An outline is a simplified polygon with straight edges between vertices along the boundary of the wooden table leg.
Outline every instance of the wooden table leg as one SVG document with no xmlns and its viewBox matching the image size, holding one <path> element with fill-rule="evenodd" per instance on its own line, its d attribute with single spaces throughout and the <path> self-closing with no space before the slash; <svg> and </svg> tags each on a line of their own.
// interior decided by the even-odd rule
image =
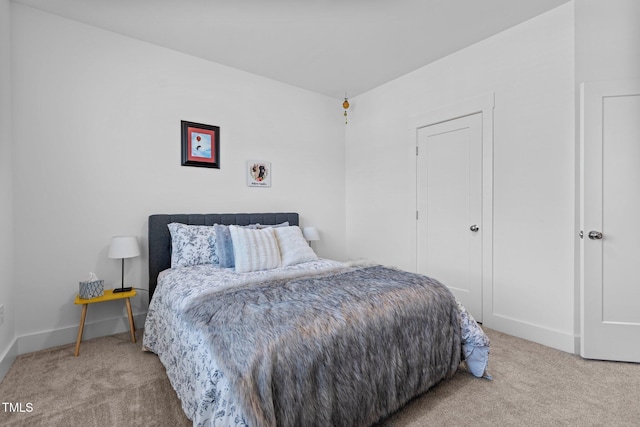
<svg viewBox="0 0 640 427">
<path fill-rule="evenodd" d="M 77 340 L 75 349 L 75 353 L 74 356 L 78 357 L 79 353 L 80 345 L 82 338 L 85 320 L 88 306 L 88 304 L 83 304 L 80 323 L 79 328 Z"/>
<path fill-rule="evenodd" d="M 126 298 L 126 302 L 129 320 L 130 329 L 132 341 L 134 343 L 136 343 L 135 332 L 135 328 L 132 311 L 130 300 L 129 298 Z"/>
</svg>

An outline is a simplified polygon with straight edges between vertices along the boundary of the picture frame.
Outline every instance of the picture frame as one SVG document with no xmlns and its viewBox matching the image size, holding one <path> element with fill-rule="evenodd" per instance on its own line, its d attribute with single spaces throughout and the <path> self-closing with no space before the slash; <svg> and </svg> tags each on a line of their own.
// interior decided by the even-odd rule
<svg viewBox="0 0 640 427">
<path fill-rule="evenodd" d="M 250 187 L 271 187 L 271 178 L 272 172 L 271 167 L 271 163 L 266 161 L 256 160 L 248 160 L 246 164 L 246 168 L 247 184 Z"/>
<path fill-rule="evenodd" d="M 186 121 L 181 121 L 181 132 L 182 154 L 181 165 L 212 168 L 220 169 L 220 127 L 216 126 Z"/>
</svg>

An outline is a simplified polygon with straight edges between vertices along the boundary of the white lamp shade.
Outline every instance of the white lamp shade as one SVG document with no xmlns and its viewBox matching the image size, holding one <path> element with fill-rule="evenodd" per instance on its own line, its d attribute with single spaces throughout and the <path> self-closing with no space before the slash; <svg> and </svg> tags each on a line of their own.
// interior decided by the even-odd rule
<svg viewBox="0 0 640 427">
<path fill-rule="evenodd" d="M 139 256 L 140 252 L 136 236 L 114 236 L 111 240 L 108 255 L 109 258 L 131 258 Z"/>
<path fill-rule="evenodd" d="M 320 237 L 318 231 L 316 227 L 310 226 L 312 227 L 305 227 L 303 228 L 303 232 L 304 238 L 308 241 L 316 241 L 320 240 Z"/>
</svg>

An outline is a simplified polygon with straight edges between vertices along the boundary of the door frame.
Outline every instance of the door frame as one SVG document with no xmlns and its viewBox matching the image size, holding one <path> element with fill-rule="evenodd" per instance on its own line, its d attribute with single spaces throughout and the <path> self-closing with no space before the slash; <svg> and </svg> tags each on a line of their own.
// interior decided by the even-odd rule
<svg viewBox="0 0 640 427">
<path fill-rule="evenodd" d="M 425 127 L 471 115 L 478 113 L 482 113 L 482 220 L 480 225 L 483 231 L 482 254 L 482 299 L 483 323 L 490 327 L 494 323 L 493 308 L 493 126 L 495 99 L 495 93 L 490 93 L 467 99 L 423 113 L 415 113 L 410 115 L 408 121 L 408 149 L 415 165 L 411 172 L 409 187 L 413 189 L 414 199 L 413 209 L 406 214 L 407 221 L 411 224 L 411 264 L 417 273 L 417 173 L 416 150 L 418 139 L 418 130 Z"/>
</svg>

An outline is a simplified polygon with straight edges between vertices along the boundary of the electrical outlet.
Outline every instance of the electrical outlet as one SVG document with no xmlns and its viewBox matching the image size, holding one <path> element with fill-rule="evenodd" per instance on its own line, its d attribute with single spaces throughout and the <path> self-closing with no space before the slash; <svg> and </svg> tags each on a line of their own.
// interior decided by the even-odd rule
<svg viewBox="0 0 640 427">
<path fill-rule="evenodd" d="M 4 306 L 2 305 L 0 305 L 0 325 L 2 325 L 4 321 Z"/>
</svg>

